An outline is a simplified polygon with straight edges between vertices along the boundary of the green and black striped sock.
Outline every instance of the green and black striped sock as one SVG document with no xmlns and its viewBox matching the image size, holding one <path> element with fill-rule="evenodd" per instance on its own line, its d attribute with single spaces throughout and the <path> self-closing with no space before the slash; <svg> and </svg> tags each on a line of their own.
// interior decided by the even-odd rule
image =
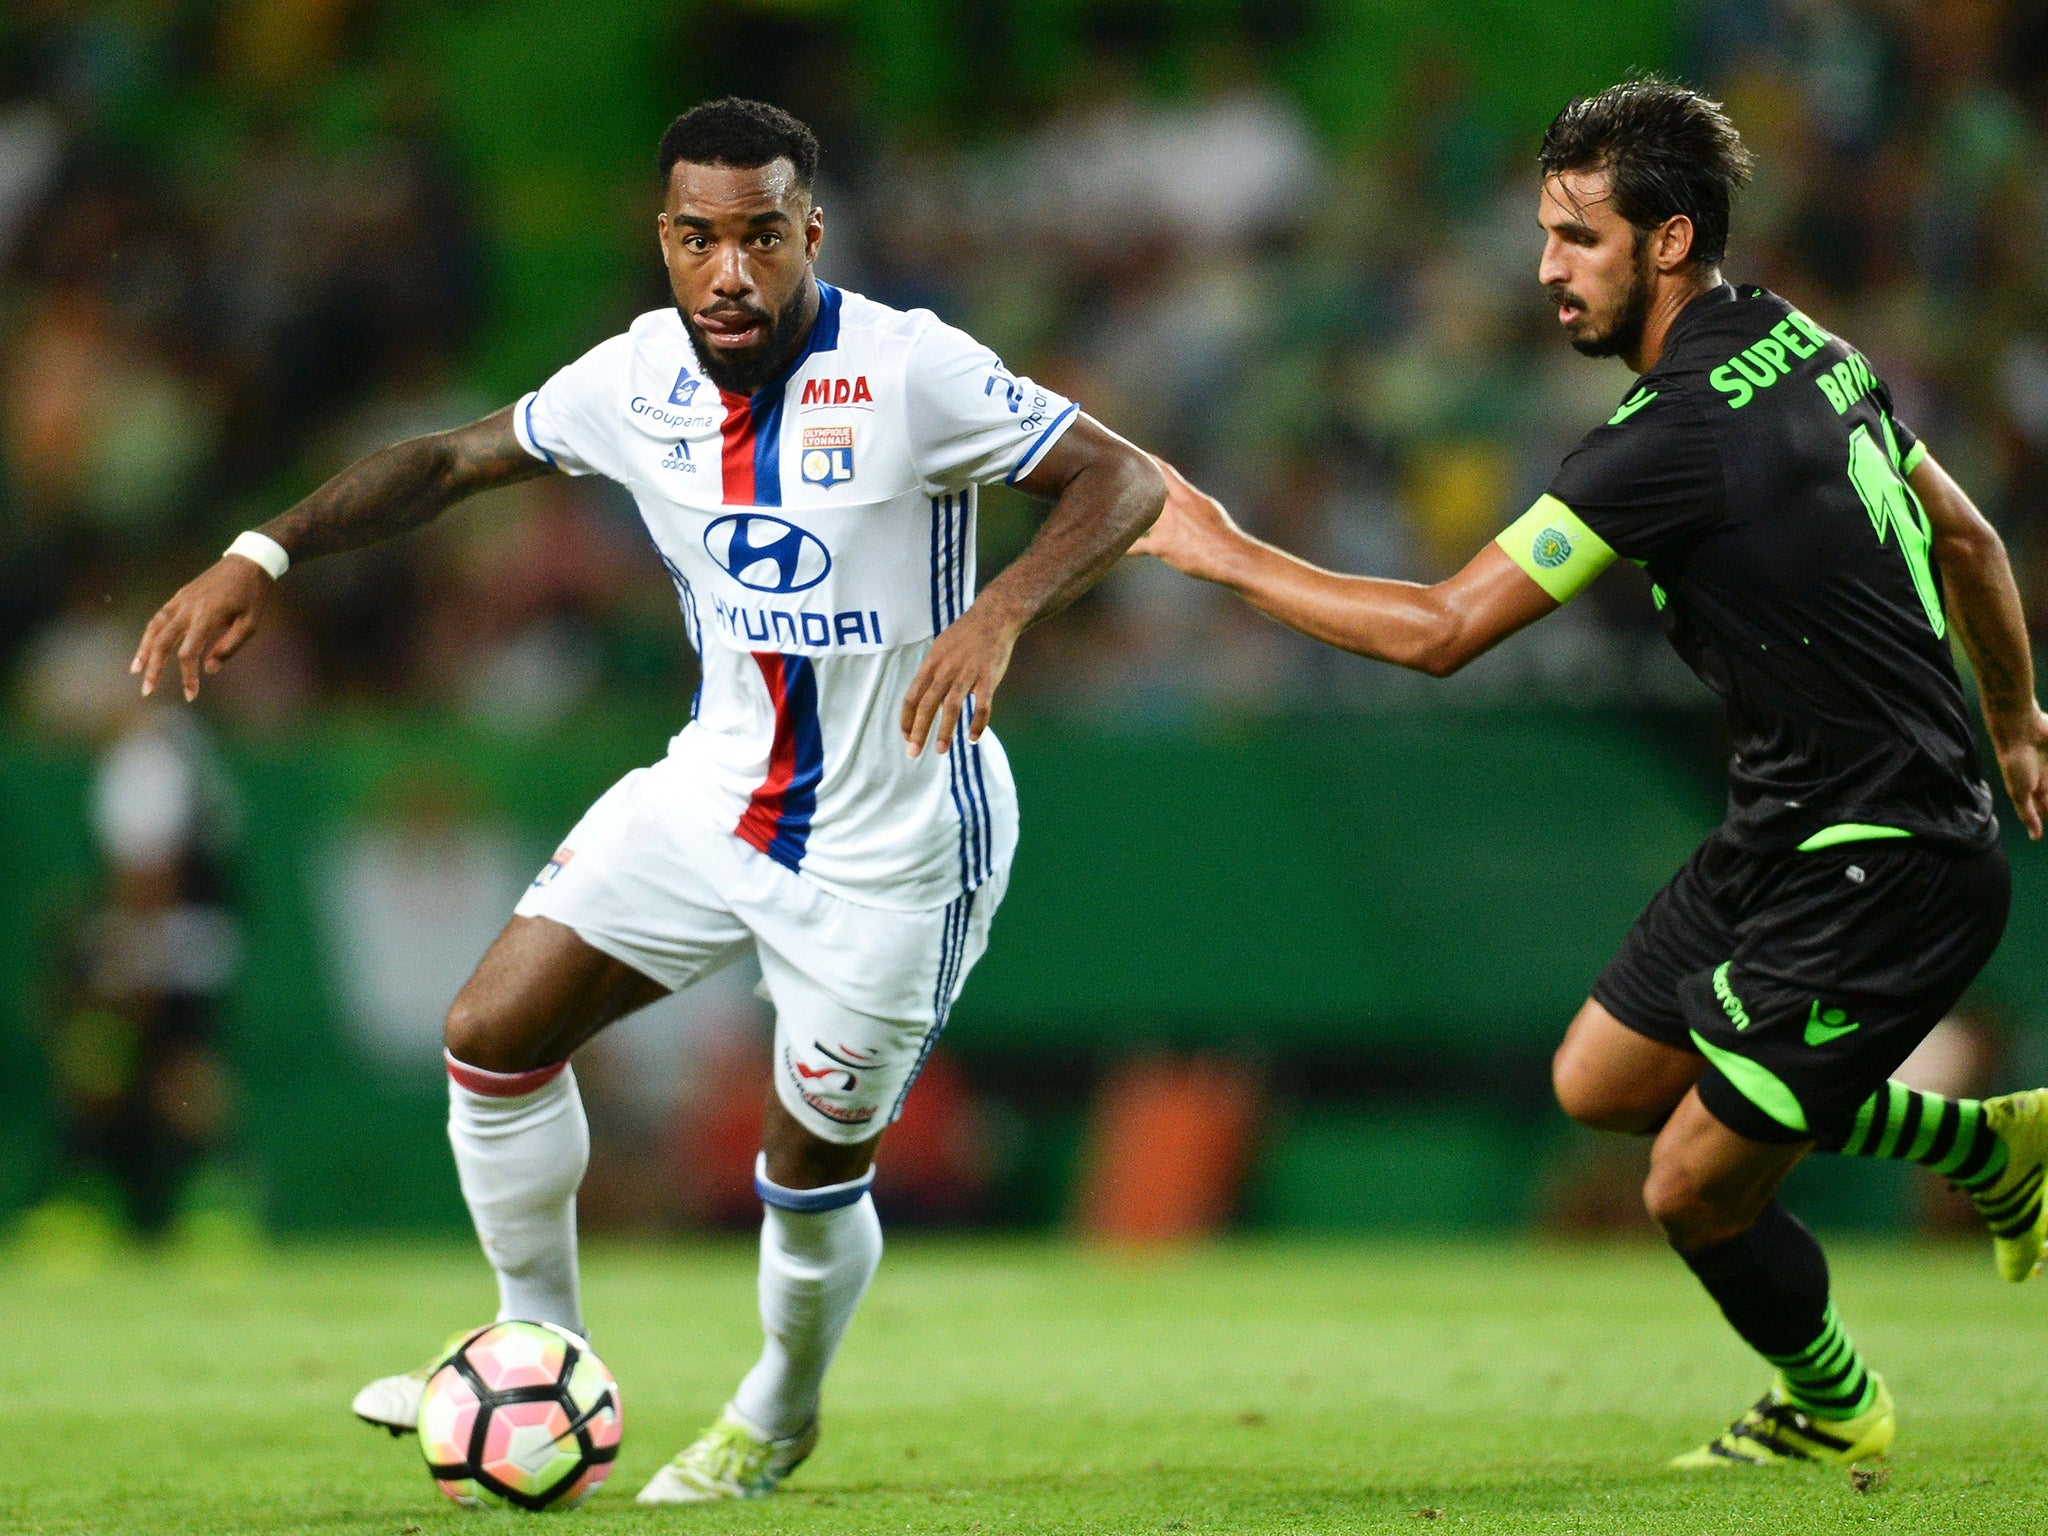
<svg viewBox="0 0 2048 1536">
<path fill-rule="evenodd" d="M 1678 1251 L 1743 1340 L 1781 1372 L 1792 1405 L 1818 1419 L 1851 1419 L 1867 1411 L 1876 1397 L 1876 1383 L 1841 1326 L 1831 1299 L 1828 1269 L 1822 1249 L 1809 1230 L 1773 1198 L 1747 1231 L 1704 1248 Z"/>
<path fill-rule="evenodd" d="M 1995 1234 L 2004 1238 L 2026 1230 L 2036 1220 L 2042 1196 L 2042 1170 L 2036 1168 L 2018 1185 L 1992 1199 L 1988 1193 L 2007 1169 L 2008 1153 L 2004 1141 L 1988 1123 L 1982 1100 L 1947 1098 L 1890 1081 L 1863 1104 L 1841 1147 L 1827 1149 L 1847 1156 L 1908 1161 L 1926 1167 L 1969 1195 Z"/>
<path fill-rule="evenodd" d="M 1794 1354 L 1765 1356 L 1782 1374 L 1791 1403 L 1814 1417 L 1839 1420 L 1857 1417 L 1869 1409 L 1877 1393 L 1874 1380 L 1842 1326 L 1831 1300 L 1826 1309 L 1822 1335 L 1810 1346 Z"/>
</svg>

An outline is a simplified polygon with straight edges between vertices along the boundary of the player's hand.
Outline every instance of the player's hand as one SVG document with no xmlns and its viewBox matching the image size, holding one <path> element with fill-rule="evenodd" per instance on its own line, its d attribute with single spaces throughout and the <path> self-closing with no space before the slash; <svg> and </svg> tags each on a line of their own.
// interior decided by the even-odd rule
<svg viewBox="0 0 2048 1536">
<path fill-rule="evenodd" d="M 2048 714 L 2037 704 L 2031 704 L 2026 715 L 2011 725 L 1992 724 L 1991 733 L 2003 778 L 2016 810 L 2031 839 L 2038 840 L 2043 836 L 2044 822 L 2048 822 Z"/>
<path fill-rule="evenodd" d="M 196 698 L 202 673 L 216 672 L 255 632 L 274 581 L 259 565 L 239 555 L 228 555 L 178 591 L 148 623 L 130 667 L 131 674 L 141 674 L 143 695 L 152 694 L 166 665 L 175 657 L 188 703 Z"/>
<path fill-rule="evenodd" d="M 964 715 L 968 715 L 968 740 L 978 742 L 990 719 L 993 695 L 1007 670 L 1019 629 L 1012 621 L 994 612 L 985 600 L 972 604 L 963 616 L 938 636 L 906 693 L 899 724 L 911 758 L 919 757 L 937 724 L 937 751 L 948 752 Z"/>
<path fill-rule="evenodd" d="M 1218 500 L 1196 488 L 1172 464 L 1153 456 L 1166 479 L 1167 493 L 1163 511 L 1150 529 L 1131 546 L 1129 553 L 1153 556 L 1185 574 L 1202 580 L 1222 581 L 1222 562 L 1233 546 L 1247 537 Z"/>
</svg>

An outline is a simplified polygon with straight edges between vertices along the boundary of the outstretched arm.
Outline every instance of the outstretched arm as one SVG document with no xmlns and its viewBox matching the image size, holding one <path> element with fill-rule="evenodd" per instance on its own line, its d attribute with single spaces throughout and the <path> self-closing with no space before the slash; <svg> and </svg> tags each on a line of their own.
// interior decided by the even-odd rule
<svg viewBox="0 0 2048 1536">
<path fill-rule="evenodd" d="M 1321 569 L 1245 533 L 1217 501 L 1199 490 L 1167 464 L 1167 509 L 1132 552 L 1154 555 L 1187 574 L 1231 588 L 1274 619 L 1324 644 L 1440 677 L 1450 675 L 1509 635 L 1555 610 L 1561 604 L 1493 542 L 1454 576 L 1433 585 L 1340 574 Z"/>
<path fill-rule="evenodd" d="M 454 503 L 481 490 L 536 477 L 549 468 L 518 445 L 509 407 L 470 425 L 401 442 L 363 458 L 258 530 L 281 545 L 294 563 L 377 543 L 430 521 Z M 255 633 L 274 580 L 259 565 L 239 555 L 229 555 L 179 590 L 148 623 L 130 669 L 142 676 L 142 693 L 152 694 L 164 668 L 175 656 L 188 703 L 198 695 L 201 672 L 214 673 Z"/>
<path fill-rule="evenodd" d="M 1987 725 L 2006 786 L 2030 838 L 2039 839 L 2048 816 L 2048 718 L 2036 701 L 2032 656 L 2019 594 L 2000 535 L 1945 470 L 1924 452 L 1908 481 L 1929 515 L 1950 611 L 1974 670 Z"/>
<path fill-rule="evenodd" d="M 1160 511 L 1166 493 L 1159 469 L 1151 457 L 1086 415 L 1080 415 L 1018 486 L 1036 496 L 1058 498 L 1029 547 L 984 589 L 964 614 L 938 637 L 907 692 L 899 723 L 911 757 L 919 756 L 937 723 L 939 752 L 947 752 L 969 697 L 975 702 L 968 737 L 977 741 L 989 721 L 992 698 L 1006 671 L 1016 639 L 1026 626 L 1065 607 L 1102 577 Z"/>
</svg>

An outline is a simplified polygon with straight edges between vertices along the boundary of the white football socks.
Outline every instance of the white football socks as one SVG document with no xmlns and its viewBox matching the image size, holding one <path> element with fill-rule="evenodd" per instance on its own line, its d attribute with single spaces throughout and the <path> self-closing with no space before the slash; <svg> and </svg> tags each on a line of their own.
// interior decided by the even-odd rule
<svg viewBox="0 0 2048 1536">
<path fill-rule="evenodd" d="M 499 1319 L 530 1319 L 553 1323 L 583 1334 L 577 1267 L 576 1194 L 589 1160 L 589 1131 L 573 1072 L 565 1065 L 522 1074 L 487 1073 L 449 1058 L 449 1133 L 462 1190 L 484 1252 L 496 1271 L 500 1295 Z"/>
<path fill-rule="evenodd" d="M 760 1252 L 759 1303 L 765 1338 L 764 1353 L 736 1390 L 732 1406 L 741 1419 L 768 1439 L 786 1439 L 803 1431 L 817 1416 L 823 1378 L 882 1256 L 882 1231 L 869 1191 L 873 1171 L 847 1183 L 808 1190 L 786 1189 L 767 1180 L 764 1159 L 757 1163 L 756 1184 L 765 1206 Z"/>
</svg>

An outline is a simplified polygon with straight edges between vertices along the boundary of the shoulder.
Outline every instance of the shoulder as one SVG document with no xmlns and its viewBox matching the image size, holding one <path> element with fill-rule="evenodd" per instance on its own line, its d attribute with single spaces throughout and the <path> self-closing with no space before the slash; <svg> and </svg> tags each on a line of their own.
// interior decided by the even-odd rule
<svg viewBox="0 0 2048 1536">
<path fill-rule="evenodd" d="M 626 330 L 598 342 L 565 367 L 556 377 L 568 376 L 588 383 L 601 379 L 626 380 L 640 364 L 670 365 L 678 354 L 690 351 L 679 318 L 671 310 L 649 312 L 637 317 Z"/>
<path fill-rule="evenodd" d="M 623 367 L 637 357 L 656 355 L 666 357 L 689 347 L 680 319 L 672 309 L 646 312 L 634 318 L 626 330 L 598 342 L 577 360 L 577 365 Z"/>
<path fill-rule="evenodd" d="M 598 343 L 551 379 L 547 390 L 552 396 L 570 392 L 591 408 L 624 403 L 638 396 L 681 403 L 681 390 L 694 372 L 694 355 L 678 316 L 671 310 L 649 312 L 636 318 L 627 329 Z"/>
<path fill-rule="evenodd" d="M 848 290 L 836 290 L 837 324 L 836 350 L 859 356 L 863 361 L 880 365 L 906 358 L 914 349 L 928 314 L 924 311 L 904 311 Z"/>
<path fill-rule="evenodd" d="M 1703 504 L 1717 498 L 1723 482 L 1719 441 L 1705 409 L 1696 376 L 1688 370 L 1659 368 L 1637 380 L 1606 421 L 1592 428 L 1564 458 L 1551 485 L 1551 493 L 1574 509 L 1631 507 L 1684 501 Z"/>
<path fill-rule="evenodd" d="M 1606 458 L 1648 457 L 1669 451 L 1675 442 L 1691 438 L 1704 427 L 1698 376 L 1690 370 L 1660 368 L 1638 378 L 1616 403 L 1611 415 L 1588 431 L 1566 457 L 1566 463 L 1585 455 Z"/>
</svg>

